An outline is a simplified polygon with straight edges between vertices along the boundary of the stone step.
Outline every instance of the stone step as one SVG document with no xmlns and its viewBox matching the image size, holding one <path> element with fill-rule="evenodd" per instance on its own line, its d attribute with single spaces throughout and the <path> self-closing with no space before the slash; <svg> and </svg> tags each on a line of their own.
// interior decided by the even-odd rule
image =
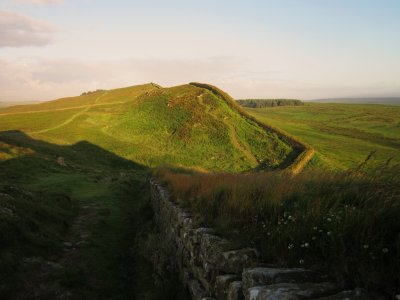
<svg viewBox="0 0 400 300">
<path fill-rule="evenodd" d="M 318 298 L 330 295 L 337 293 L 340 289 L 337 285 L 329 282 L 322 283 L 284 283 L 274 284 L 266 286 L 260 286 L 252 287 L 246 290 L 245 291 L 245 300 L 289 300 L 312 299 Z"/>
<path fill-rule="evenodd" d="M 231 274 L 227 274 L 229 275 L 221 275 L 216 277 L 215 282 L 215 294 L 217 299 L 219 300 L 223 300 L 227 299 L 230 284 L 235 281 L 239 280 L 238 276 Z"/>
<path fill-rule="evenodd" d="M 343 291 L 339 293 L 334 295 L 321 298 L 318 299 L 320 300 L 370 300 L 377 299 L 376 297 L 372 297 L 366 290 L 359 288 L 356 289 L 347 291 Z"/>
<path fill-rule="evenodd" d="M 243 286 L 243 290 L 246 290 L 252 287 L 261 286 L 279 283 L 294 283 L 315 282 L 319 282 L 324 281 L 324 278 L 319 274 L 310 270 L 298 268 L 274 268 L 258 267 L 256 268 L 252 268 L 244 269 L 242 276 Z"/>
<path fill-rule="evenodd" d="M 233 281 L 235 282 L 231 282 L 228 289 L 227 300 L 243 300 L 244 298 L 244 296 L 242 286 L 242 282 L 240 281 Z"/>
</svg>

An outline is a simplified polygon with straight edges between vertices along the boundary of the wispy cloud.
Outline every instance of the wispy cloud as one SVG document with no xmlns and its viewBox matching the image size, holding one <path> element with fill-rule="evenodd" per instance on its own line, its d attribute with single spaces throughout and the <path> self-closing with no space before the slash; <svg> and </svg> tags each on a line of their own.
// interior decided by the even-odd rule
<svg viewBox="0 0 400 300">
<path fill-rule="evenodd" d="M 43 46 L 48 44 L 51 42 L 55 29 L 52 25 L 46 22 L 32 18 L 28 16 L 18 13 L 0 9 L 0 47 L 12 47 L 35 46 Z"/>
</svg>

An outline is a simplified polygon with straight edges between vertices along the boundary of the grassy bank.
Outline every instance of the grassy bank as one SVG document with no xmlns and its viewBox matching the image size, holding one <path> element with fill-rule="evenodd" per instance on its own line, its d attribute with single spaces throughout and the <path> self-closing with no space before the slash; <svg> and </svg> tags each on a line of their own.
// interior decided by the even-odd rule
<svg viewBox="0 0 400 300">
<path fill-rule="evenodd" d="M 178 202 L 195 213 L 201 222 L 217 228 L 219 232 L 245 244 L 252 244 L 260 250 L 263 261 L 286 266 L 306 267 L 325 271 L 349 286 L 356 285 L 393 294 L 399 285 L 400 232 L 400 166 L 386 166 L 367 173 L 359 169 L 345 172 L 329 173 L 310 170 L 294 177 L 282 172 L 264 173 L 240 175 L 228 174 L 198 174 L 174 172 L 167 169 L 159 169 L 157 176 L 172 189 Z"/>
</svg>

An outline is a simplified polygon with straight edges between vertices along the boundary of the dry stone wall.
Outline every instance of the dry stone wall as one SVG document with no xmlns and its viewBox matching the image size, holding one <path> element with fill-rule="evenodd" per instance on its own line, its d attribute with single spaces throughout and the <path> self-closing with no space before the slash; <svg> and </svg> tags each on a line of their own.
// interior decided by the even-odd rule
<svg viewBox="0 0 400 300">
<path fill-rule="evenodd" d="M 215 299 L 222 300 L 236 300 L 243 299 L 247 300 L 284 299 L 327 299 L 331 300 L 342 299 L 373 299 L 363 290 L 359 289 L 348 291 L 343 291 L 340 285 L 328 281 L 326 277 L 309 270 L 297 268 L 273 268 L 263 266 L 258 260 L 258 251 L 253 248 L 234 249 L 229 241 L 214 234 L 213 228 L 204 228 L 195 226 L 191 214 L 174 203 L 168 190 L 152 178 L 149 182 L 151 193 L 151 201 L 154 212 L 155 221 L 158 227 L 163 249 L 167 254 L 169 263 L 179 274 L 183 284 L 188 288 L 192 299 L 197 300 Z"/>
</svg>

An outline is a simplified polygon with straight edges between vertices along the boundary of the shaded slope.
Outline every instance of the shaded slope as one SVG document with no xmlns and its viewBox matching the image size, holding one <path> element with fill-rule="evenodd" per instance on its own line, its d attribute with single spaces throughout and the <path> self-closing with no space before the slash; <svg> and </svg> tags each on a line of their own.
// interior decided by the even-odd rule
<svg viewBox="0 0 400 300">
<path fill-rule="evenodd" d="M 101 91 L 87 95 L 65 99 L 61 99 L 36 105 L 22 106 L 0 109 L 0 130 L 22 130 L 32 136 L 60 144 L 69 144 L 86 140 L 120 156 L 151 167 L 167 163 L 186 167 L 206 169 L 213 171 L 242 171 L 261 166 L 268 169 L 276 168 L 296 153 L 296 149 L 275 132 L 267 131 L 254 121 L 242 115 L 220 96 L 205 88 L 188 85 L 169 88 L 162 88 L 155 84 L 143 85 L 107 91 Z"/>
<path fill-rule="evenodd" d="M 88 142 L 82 141 L 74 145 L 62 146 L 31 138 L 20 131 L 0 132 L 0 299 L 186 299 L 177 297 L 180 290 L 176 283 L 167 281 L 162 286 L 154 285 L 151 257 L 145 255 L 147 247 L 137 237 L 148 235 L 152 215 L 148 203 L 148 196 L 145 183 L 148 172 L 145 167 L 117 156 Z"/>
</svg>

